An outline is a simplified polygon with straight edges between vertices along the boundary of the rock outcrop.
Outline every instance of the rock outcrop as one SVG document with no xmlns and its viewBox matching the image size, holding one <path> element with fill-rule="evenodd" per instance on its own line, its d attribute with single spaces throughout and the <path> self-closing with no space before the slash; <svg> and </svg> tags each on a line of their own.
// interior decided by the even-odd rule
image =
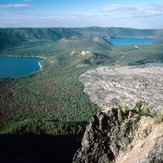
<svg viewBox="0 0 163 163">
<path fill-rule="evenodd" d="M 140 163 L 138 162 L 145 163 L 163 163 L 163 123 L 156 124 L 153 118 L 148 116 L 142 116 L 132 111 L 121 109 L 114 109 L 99 113 L 93 117 L 91 121 L 87 127 L 82 140 L 82 147 L 76 153 L 73 159 L 73 163 L 114 163 L 112 162 L 119 163 Z"/>
</svg>

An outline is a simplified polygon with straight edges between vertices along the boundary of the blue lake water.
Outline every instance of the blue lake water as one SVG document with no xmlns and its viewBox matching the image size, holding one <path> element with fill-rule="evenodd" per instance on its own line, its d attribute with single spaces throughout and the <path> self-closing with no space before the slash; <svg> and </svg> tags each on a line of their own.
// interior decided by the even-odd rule
<svg viewBox="0 0 163 163">
<path fill-rule="evenodd" d="M 149 44 L 157 42 L 163 42 L 163 40 L 148 38 L 110 38 L 112 39 L 108 39 L 108 41 L 115 45 L 125 45 L 140 44 Z"/>
<path fill-rule="evenodd" d="M 45 59 L 40 58 L 24 57 L 12 57 L 1 55 L 0 56 L 0 78 L 11 77 L 19 77 L 27 75 L 40 70 L 39 62 L 43 61 Z"/>
</svg>

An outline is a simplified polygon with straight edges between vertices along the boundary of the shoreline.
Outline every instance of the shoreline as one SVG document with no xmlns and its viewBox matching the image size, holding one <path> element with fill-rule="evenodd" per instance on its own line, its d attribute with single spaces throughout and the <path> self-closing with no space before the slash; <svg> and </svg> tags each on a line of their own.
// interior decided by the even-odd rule
<svg viewBox="0 0 163 163">
<path fill-rule="evenodd" d="M 21 56 L 17 55 L 2 55 L 5 56 L 11 57 L 22 58 L 38 58 L 47 59 L 47 57 L 39 56 L 23 56 L 19 55 Z"/>
<path fill-rule="evenodd" d="M 40 71 L 42 71 L 43 65 L 42 67 L 41 62 L 42 62 L 44 61 L 40 61 L 39 63 L 38 61 L 38 64 L 40 68 L 39 72 Z"/>
</svg>

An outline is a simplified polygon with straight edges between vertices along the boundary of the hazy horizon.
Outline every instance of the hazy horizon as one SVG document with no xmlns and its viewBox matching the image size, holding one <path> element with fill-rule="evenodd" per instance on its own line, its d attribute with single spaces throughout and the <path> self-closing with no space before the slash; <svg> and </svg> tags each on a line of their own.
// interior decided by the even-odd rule
<svg viewBox="0 0 163 163">
<path fill-rule="evenodd" d="M 49 28 L 121 28 L 128 29 L 126 28 L 130 29 L 145 30 L 156 30 L 154 29 L 159 30 L 163 30 L 163 26 L 162 28 L 141 28 L 127 27 L 117 27 L 119 26 L 115 27 L 109 26 L 111 27 L 107 26 L 106 27 L 102 26 L 87 26 L 83 27 L 85 26 L 78 27 L 80 26 L 76 27 L 78 26 L 70 27 L 63 26 L 65 27 L 61 26 L 55 26 L 57 27 L 52 26 L 46 27 L 42 27 L 28 26 L 23 26 L 25 27 L 21 26 L 23 27 L 19 26 L 21 27 L 0 27 L 0 29 L 12 28 L 10 29 L 14 28 L 12 29 L 27 28 L 34 28 L 38 29 L 41 28 L 39 29 L 43 28 L 42 29 L 46 28 L 44 29 Z"/>
<path fill-rule="evenodd" d="M 97 0 L 68 0 L 70 1 L 62 0 L 58 1 L 48 0 L 45 1 L 41 0 L 5 0 L 4 2 L 0 2 L 0 28 L 24 28 L 22 27 L 31 28 L 33 27 L 38 28 L 63 27 L 69 28 L 71 27 L 75 27 L 79 28 L 84 27 L 121 27 L 126 28 L 149 29 L 163 29 L 163 22 L 162 24 L 163 16 L 163 1 L 159 0 L 138 0 L 134 2 L 127 0 L 105 0 L 101 1 Z"/>
</svg>

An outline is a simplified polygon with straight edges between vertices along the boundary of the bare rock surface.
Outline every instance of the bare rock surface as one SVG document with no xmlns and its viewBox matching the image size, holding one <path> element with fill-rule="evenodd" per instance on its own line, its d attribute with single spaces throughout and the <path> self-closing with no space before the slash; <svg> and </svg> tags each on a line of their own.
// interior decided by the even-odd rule
<svg viewBox="0 0 163 163">
<path fill-rule="evenodd" d="M 92 118 L 89 125 L 87 125 L 82 141 L 82 146 L 76 153 L 73 159 L 73 163 L 163 163 L 163 123 L 157 124 L 155 123 L 154 119 L 148 116 L 141 116 L 136 113 L 132 111 L 125 111 L 118 109 L 112 109 L 105 113 L 103 112 L 99 113 Z"/>
<path fill-rule="evenodd" d="M 157 162 L 158 163 L 162 163 L 163 161 L 163 123 L 161 124 L 156 124 L 154 119 L 153 119 L 149 117 L 142 117 L 139 123 L 139 127 L 135 134 L 134 138 L 131 144 L 130 144 L 125 152 L 121 152 L 118 157 L 117 157 L 115 162 L 118 163 L 131 163 L 129 162 L 137 163 L 141 162 L 142 163 L 153 163 Z"/>
<path fill-rule="evenodd" d="M 108 108 L 116 107 L 120 105 L 127 106 L 131 108 L 134 102 L 139 101 L 145 101 L 149 108 L 151 113 L 158 111 L 163 105 L 163 64 L 145 64 L 147 65 L 135 66 L 126 66 L 122 67 L 120 66 L 100 67 L 86 72 L 79 77 L 79 79 L 84 85 L 84 91 L 90 96 L 90 100 L 95 103 L 101 107 L 105 110 Z"/>
</svg>

